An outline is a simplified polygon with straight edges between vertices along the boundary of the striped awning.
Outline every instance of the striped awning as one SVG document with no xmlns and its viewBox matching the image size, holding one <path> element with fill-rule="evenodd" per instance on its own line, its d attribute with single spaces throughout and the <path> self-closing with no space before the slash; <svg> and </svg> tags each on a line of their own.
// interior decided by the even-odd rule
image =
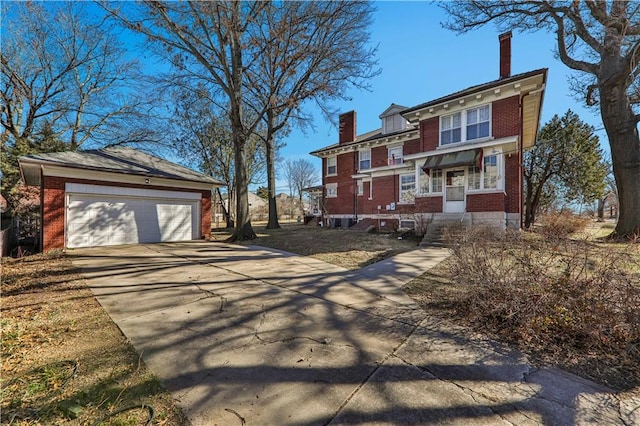
<svg viewBox="0 0 640 426">
<path fill-rule="evenodd" d="M 482 163 L 483 151 L 480 147 L 479 149 L 474 149 L 443 154 L 428 157 L 422 168 L 426 173 L 433 169 L 442 169 L 460 166 L 474 166 L 481 167 Z"/>
</svg>

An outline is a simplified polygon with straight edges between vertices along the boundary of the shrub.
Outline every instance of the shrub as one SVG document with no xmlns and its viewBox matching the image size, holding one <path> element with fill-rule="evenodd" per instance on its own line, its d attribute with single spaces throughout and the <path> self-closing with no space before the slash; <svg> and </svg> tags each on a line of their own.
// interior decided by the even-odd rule
<svg viewBox="0 0 640 426">
<path fill-rule="evenodd" d="M 553 238 L 560 237 L 560 238 L 569 236 L 569 235 L 586 228 L 590 220 L 588 217 L 580 216 L 567 212 L 563 212 L 559 213 L 547 214 L 540 217 L 540 225 L 536 229 L 545 236 Z"/>
<path fill-rule="evenodd" d="M 535 350 L 562 352 L 580 351 L 597 357 L 613 359 L 622 368 L 635 369 L 636 385 L 640 383 L 640 290 L 640 251 L 637 244 L 619 245 L 614 249 L 609 245 L 598 245 L 565 239 L 532 238 L 515 233 L 504 233 L 502 239 L 487 238 L 485 232 L 471 229 L 453 248 L 452 274 L 457 281 L 469 287 L 458 304 L 457 311 L 479 326 L 497 333 L 509 340 L 521 343 Z"/>
</svg>

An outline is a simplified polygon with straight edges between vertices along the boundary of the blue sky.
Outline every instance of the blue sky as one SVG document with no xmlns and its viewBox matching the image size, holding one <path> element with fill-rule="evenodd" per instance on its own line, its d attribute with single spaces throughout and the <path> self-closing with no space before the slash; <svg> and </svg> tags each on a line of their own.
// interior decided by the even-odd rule
<svg viewBox="0 0 640 426">
<path fill-rule="evenodd" d="M 378 47 L 378 58 L 382 73 L 371 81 L 371 92 L 353 90 L 349 94 L 351 101 L 337 103 L 336 107 L 342 112 L 353 110 L 357 111 L 357 130 L 359 134 L 381 127 L 379 116 L 392 102 L 410 107 L 463 89 L 478 84 L 499 79 L 499 30 L 490 24 L 479 30 L 460 35 L 442 28 L 439 22 L 446 21 L 446 14 L 435 3 L 420 1 L 387 1 L 376 3 L 375 21 L 371 28 L 371 42 Z M 569 87 L 569 77 L 573 73 L 554 56 L 555 40 L 553 34 L 544 32 L 524 33 L 514 31 L 512 41 L 512 75 L 541 68 L 549 68 L 541 121 L 542 125 L 556 114 L 561 115 L 571 108 L 581 119 L 598 129 L 603 129 L 598 110 L 586 108 L 582 99 L 578 100 Z M 315 131 L 309 131 L 305 134 L 298 130 L 293 131 L 285 140 L 287 146 L 281 151 L 284 158 L 306 158 L 313 162 L 320 175 L 320 160 L 307 154 L 311 151 L 337 142 L 337 127 L 316 114 Z M 609 151 L 605 131 L 597 130 L 602 146 Z"/>
</svg>

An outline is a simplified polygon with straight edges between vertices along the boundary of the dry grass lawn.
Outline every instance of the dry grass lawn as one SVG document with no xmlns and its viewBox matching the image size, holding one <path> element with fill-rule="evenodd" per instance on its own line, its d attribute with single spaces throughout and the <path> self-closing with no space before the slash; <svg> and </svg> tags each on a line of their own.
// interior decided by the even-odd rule
<svg viewBox="0 0 640 426">
<path fill-rule="evenodd" d="M 59 254 L 32 256 L 20 259 L 2 258 L 2 316 L 0 320 L 2 357 L 1 392 L 1 424 L 22 425 L 144 425 L 152 413 L 147 406 L 152 407 L 156 425 L 181 425 L 187 423 L 169 395 L 141 361 L 138 355 L 96 300 L 69 261 Z M 118 414 L 113 414 L 122 409 L 145 404 Z"/>
<path fill-rule="evenodd" d="M 402 252 L 415 249 L 418 241 L 409 237 L 399 239 L 400 235 L 396 234 L 366 233 L 358 231 L 326 228 L 317 226 L 308 226 L 296 224 L 288 224 L 279 229 L 269 230 L 260 225 L 254 225 L 254 229 L 258 236 L 257 240 L 241 242 L 247 245 L 258 245 L 282 250 L 318 259 L 348 269 L 358 269 Z M 224 231 L 214 233 L 214 239 L 221 240 L 227 238 L 230 234 Z"/>
</svg>

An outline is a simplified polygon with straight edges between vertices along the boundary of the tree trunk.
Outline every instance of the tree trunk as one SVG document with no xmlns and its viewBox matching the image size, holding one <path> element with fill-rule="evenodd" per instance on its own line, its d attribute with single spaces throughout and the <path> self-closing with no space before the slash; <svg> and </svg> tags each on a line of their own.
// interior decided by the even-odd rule
<svg viewBox="0 0 640 426">
<path fill-rule="evenodd" d="M 232 228 L 233 224 L 229 213 L 226 207 L 225 207 L 221 192 L 219 188 L 220 187 L 216 188 L 217 193 L 220 200 L 220 204 L 222 208 L 223 215 L 223 219 L 224 219 L 226 224 L 226 228 Z M 231 191 L 226 192 L 228 196 L 227 200 L 230 206 L 231 198 Z"/>
<path fill-rule="evenodd" d="M 599 85 L 602 119 L 610 143 L 613 172 L 618 190 L 619 212 L 618 222 L 615 231 L 616 236 L 622 238 L 630 238 L 640 235 L 640 140 L 637 128 L 637 122 L 626 95 L 626 88 L 624 82 L 617 82 L 613 84 L 607 84 L 607 80 L 601 79 L 601 84 Z"/>
<path fill-rule="evenodd" d="M 278 216 L 276 194 L 275 160 L 275 151 L 273 137 L 268 135 L 265 142 L 267 166 L 267 178 L 268 180 L 267 184 L 268 192 L 268 206 L 269 208 L 267 229 L 277 229 L 281 228 L 278 220 Z"/>
<path fill-rule="evenodd" d="M 599 222 L 603 222 L 604 220 L 604 210 L 605 202 L 606 198 L 599 198 L 597 202 L 597 221 Z"/>
<path fill-rule="evenodd" d="M 244 148 L 245 144 L 240 140 L 241 136 L 234 136 L 235 154 L 235 169 L 236 183 L 235 187 L 236 197 L 236 211 L 234 239 L 242 241 L 256 238 L 257 237 L 251 225 L 249 213 L 248 188 L 248 183 L 245 162 L 245 155 Z"/>
</svg>

